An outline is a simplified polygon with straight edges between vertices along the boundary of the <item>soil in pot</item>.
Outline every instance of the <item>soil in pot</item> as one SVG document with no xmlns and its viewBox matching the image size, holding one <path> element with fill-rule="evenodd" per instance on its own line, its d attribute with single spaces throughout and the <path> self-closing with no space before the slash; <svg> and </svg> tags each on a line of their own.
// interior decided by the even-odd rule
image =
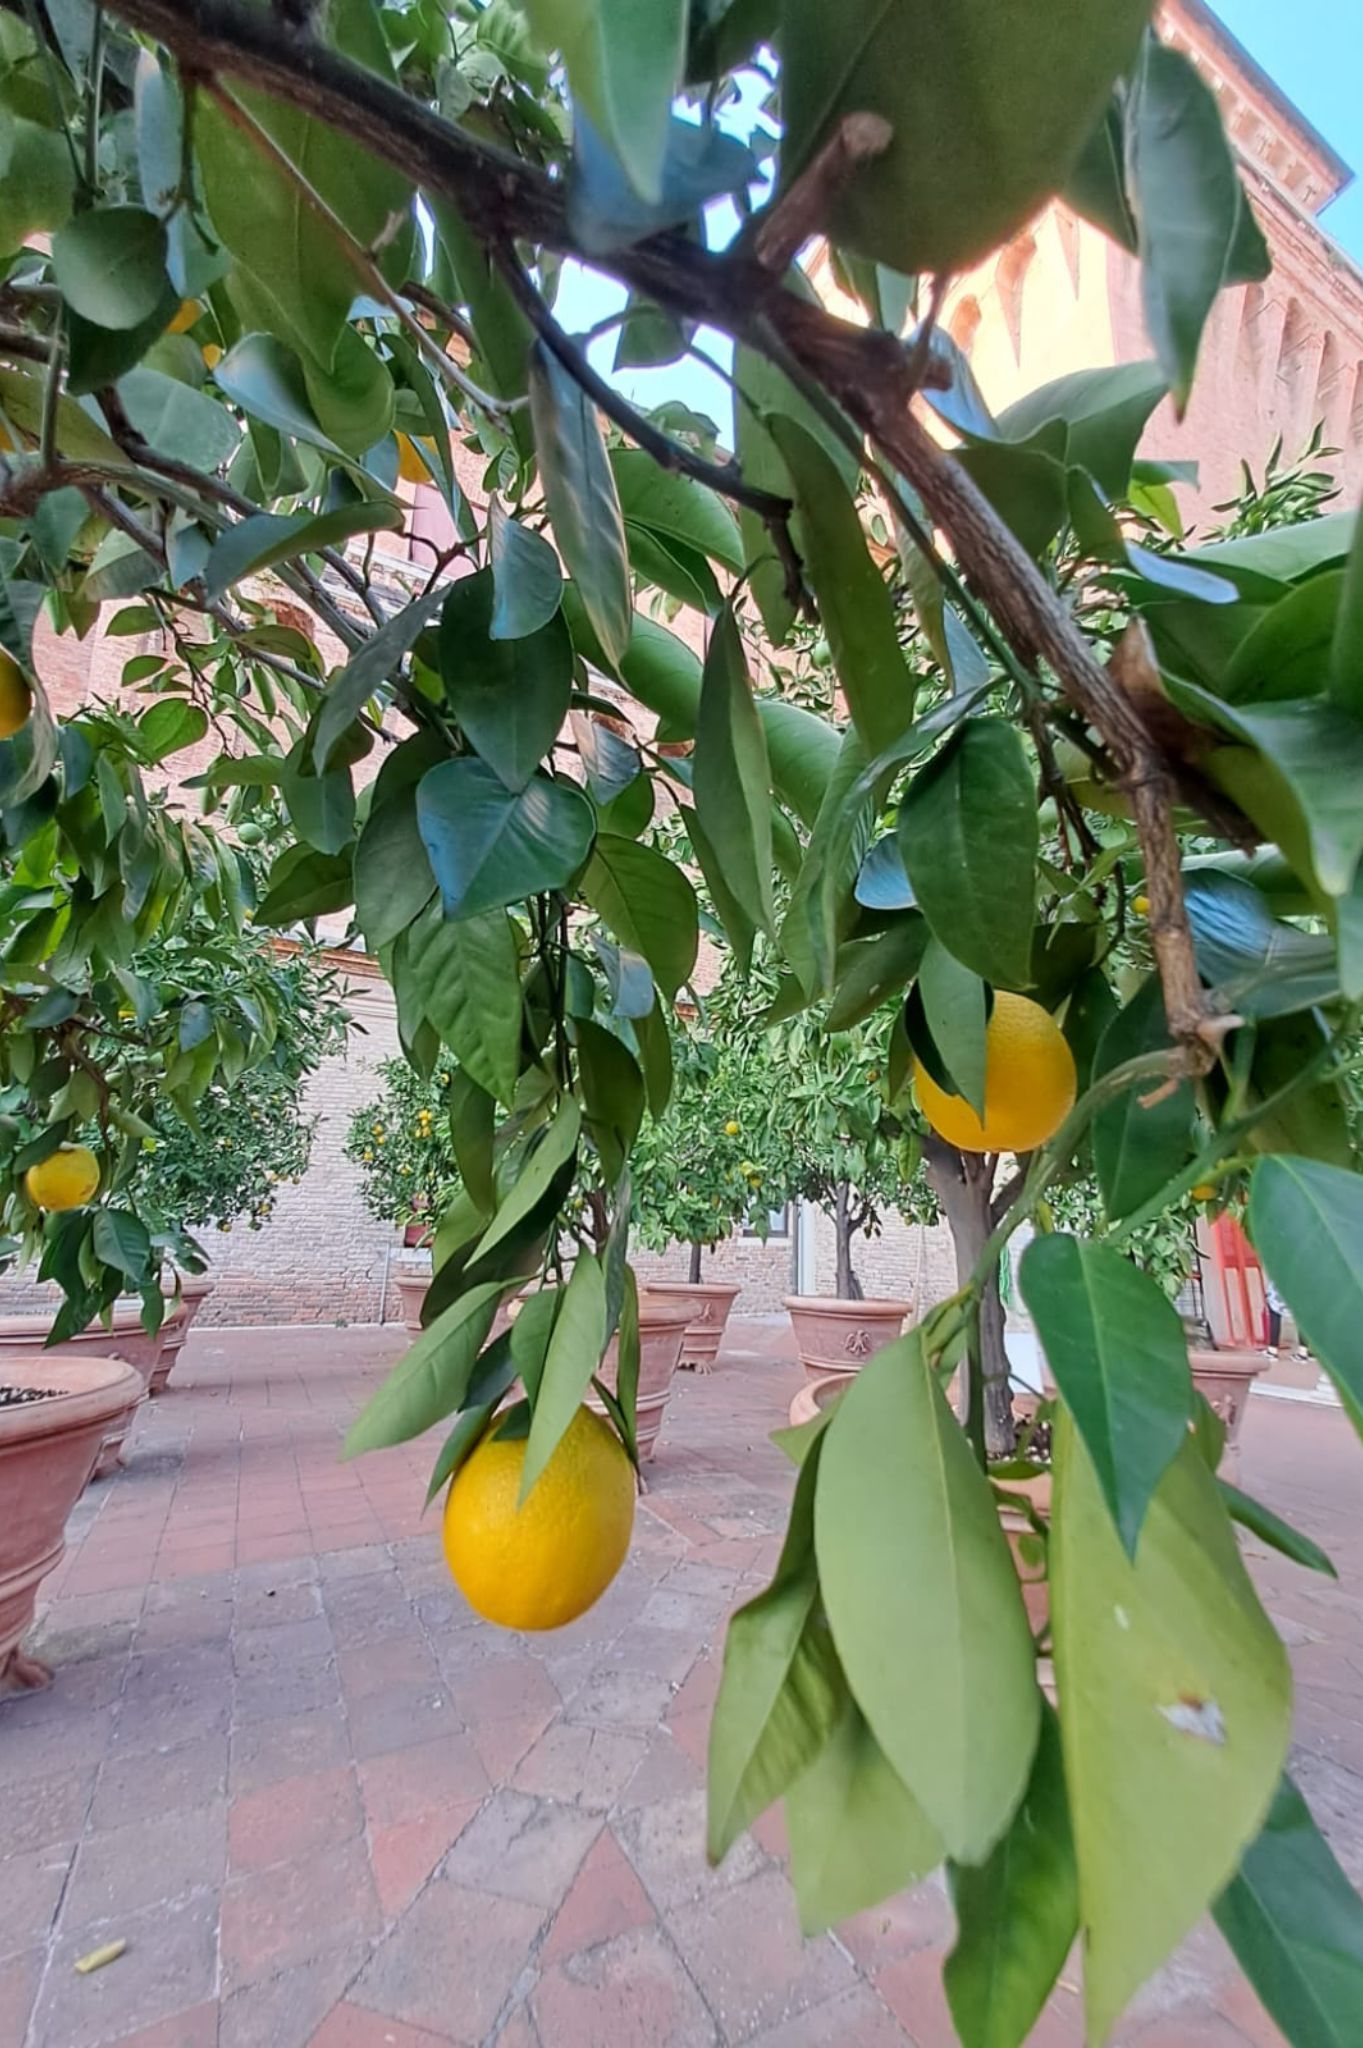
<svg viewBox="0 0 1363 2048">
<path fill-rule="evenodd" d="M 4 1398 L 0 1398 L 0 1555 L 0 1694 L 47 1684 L 51 1671 L 18 1648 L 34 1617 L 38 1587 L 63 1557 L 65 1520 L 89 1479 L 107 1433 L 121 1418 L 125 1424 L 145 1391 L 140 1375 L 127 1362 L 86 1353 L 76 1356 L 49 1353 L 10 1354 L 4 1359 Z"/>
</svg>

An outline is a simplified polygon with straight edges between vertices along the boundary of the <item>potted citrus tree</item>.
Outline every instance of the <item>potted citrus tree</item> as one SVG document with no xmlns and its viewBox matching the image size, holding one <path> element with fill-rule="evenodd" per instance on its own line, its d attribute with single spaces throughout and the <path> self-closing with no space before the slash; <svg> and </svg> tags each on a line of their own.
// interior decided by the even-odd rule
<svg viewBox="0 0 1363 2048">
<path fill-rule="evenodd" d="M 405 1326 L 414 1332 L 422 1327 L 422 1308 L 430 1282 L 430 1241 L 435 1222 L 459 1189 L 460 1179 L 450 1125 L 451 1090 L 458 1067 L 444 1054 L 429 1075 L 421 1076 L 407 1060 L 386 1060 L 377 1068 L 381 1091 L 352 1114 L 345 1142 L 345 1156 L 359 1168 L 362 1197 L 372 1216 L 403 1231 L 408 1247 L 394 1274 Z"/>
</svg>

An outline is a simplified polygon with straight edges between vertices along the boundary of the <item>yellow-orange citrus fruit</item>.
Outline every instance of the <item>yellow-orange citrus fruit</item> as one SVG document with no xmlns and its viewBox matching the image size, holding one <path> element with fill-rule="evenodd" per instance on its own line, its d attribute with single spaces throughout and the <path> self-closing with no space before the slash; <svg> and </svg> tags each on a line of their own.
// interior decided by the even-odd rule
<svg viewBox="0 0 1363 2048">
<path fill-rule="evenodd" d="M 500 1441 L 488 1434 L 456 1475 L 449 1490 L 443 1524 L 443 1547 L 451 1574 L 473 1608 L 488 1620 L 517 1630 L 548 1630 L 575 1620 L 600 1598 L 618 1571 L 628 1551 L 635 1510 L 634 1473 L 620 1441 L 603 1419 L 581 1406 L 525 1502 L 517 1506 L 528 1441 Z"/>
<path fill-rule="evenodd" d="M 1216 1198 L 1218 1191 L 1216 1184 L 1211 1182 L 1200 1182 L 1191 1188 L 1191 1193 L 1194 1199 L 1206 1202 Z"/>
<path fill-rule="evenodd" d="M 183 333 L 192 328 L 199 318 L 203 309 L 197 301 L 187 299 L 181 302 L 176 313 L 170 323 L 168 331 L 175 334 Z"/>
<path fill-rule="evenodd" d="M 1149 898 L 1143 894 L 1138 894 L 1133 897 L 1131 906 L 1134 913 L 1141 916 L 1147 915 L 1149 910 Z"/>
<path fill-rule="evenodd" d="M 29 683 L 17 661 L 6 650 L 0 649 L 0 740 L 9 739 L 27 723 L 32 707 L 32 691 Z"/>
<path fill-rule="evenodd" d="M 25 1175 L 25 1187 L 30 1198 L 37 1207 L 51 1211 L 63 1211 L 84 1206 L 96 1192 L 100 1177 L 99 1162 L 88 1147 L 64 1145 L 44 1160 L 30 1168 Z"/>
<path fill-rule="evenodd" d="M 731 1137 L 739 1135 L 740 1130 L 740 1126 L 737 1120 L 729 1119 L 724 1126 L 725 1134 Z"/>
<path fill-rule="evenodd" d="M 202 350 L 203 360 L 210 370 L 214 369 L 223 356 L 223 350 L 215 343 L 204 343 Z"/>
<path fill-rule="evenodd" d="M 986 1032 L 985 1114 L 983 1122 L 964 1098 L 941 1089 L 920 1063 L 915 1062 L 915 1088 L 924 1116 L 938 1135 L 965 1152 L 1021 1152 L 1032 1151 L 1052 1137 L 1076 1101 L 1076 1069 L 1070 1049 L 1054 1019 L 1039 1004 L 1014 993 L 997 992 Z"/>
<path fill-rule="evenodd" d="M 399 433 L 397 437 L 399 457 L 398 469 L 400 478 L 404 481 L 415 484 L 429 483 L 431 479 L 430 469 L 418 451 L 416 443 L 407 435 Z"/>
</svg>

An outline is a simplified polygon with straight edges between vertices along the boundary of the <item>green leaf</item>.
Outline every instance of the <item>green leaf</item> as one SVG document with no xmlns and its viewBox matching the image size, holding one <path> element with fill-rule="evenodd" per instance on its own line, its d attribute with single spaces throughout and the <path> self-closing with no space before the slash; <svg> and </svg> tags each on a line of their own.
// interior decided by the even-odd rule
<svg viewBox="0 0 1363 2048">
<path fill-rule="evenodd" d="M 449 1091 L 449 1117 L 451 1141 L 460 1178 L 466 1190 L 484 1213 L 490 1216 L 496 1206 L 496 1193 L 493 1175 L 496 1106 L 492 1095 L 481 1086 L 467 1069 L 461 1066 L 454 1076 Z"/>
<path fill-rule="evenodd" d="M 753 925 L 774 930 L 771 776 L 765 735 L 754 704 L 742 640 L 731 608 L 726 605 L 712 628 L 703 676 L 691 777 L 697 818 L 730 890 Z"/>
<path fill-rule="evenodd" d="M 840 681 L 855 727 L 872 756 L 893 744 L 913 721 L 916 684 L 899 644 L 894 608 L 885 581 L 872 560 L 854 498 L 819 440 L 799 421 L 776 416 L 768 425 L 792 480 L 799 509 L 801 542 Z"/>
<path fill-rule="evenodd" d="M 348 1431 L 341 1454 L 348 1460 L 366 1451 L 400 1443 L 419 1435 L 461 1405 L 504 1287 L 500 1281 L 476 1286 L 458 1298 L 424 1330 L 371 1397 Z"/>
<path fill-rule="evenodd" d="M 440 1451 L 428 1485 L 425 1506 L 429 1507 L 440 1492 L 467 1460 L 487 1429 L 495 1410 L 496 1401 L 488 1401 L 465 1409 L 460 1415 Z M 489 1351 L 497 1349 L 503 1340 L 499 1340 Z M 509 1343 L 506 1355 L 509 1363 Z"/>
<path fill-rule="evenodd" d="M 1114 1220 L 1130 1213 L 1154 1195 L 1181 1169 L 1190 1155 L 1193 1100 L 1191 1085 L 1185 1080 L 1156 1102 L 1147 1099 L 1158 1090 L 1148 1081 L 1130 1088 L 1096 1112 L 1092 1127 L 1094 1160 L 1107 1214 Z M 1130 1060 L 1170 1044 L 1159 977 L 1153 974 L 1104 1030 L 1094 1061 L 1093 1074 L 1095 1081 Z"/>
<path fill-rule="evenodd" d="M 95 1211 L 92 1230 L 92 1245 L 97 1257 L 123 1274 L 134 1284 L 139 1284 L 148 1273 L 152 1248 L 150 1235 L 145 1224 L 131 1212 L 100 1208 Z"/>
<path fill-rule="evenodd" d="M 1067 474 L 1062 464 L 1043 447 L 1017 447 L 1001 442 L 987 442 L 958 451 L 958 460 L 1028 554 L 1038 558 L 1045 553 L 1064 522 L 1067 508 Z"/>
<path fill-rule="evenodd" d="M 601 1360 L 606 1342 L 606 1307 L 604 1278 L 598 1259 L 580 1248 L 575 1258 L 549 1340 L 541 1381 L 534 1401 L 528 1445 L 522 1472 L 518 1505 L 527 1499 L 573 1420 Z"/>
<path fill-rule="evenodd" d="M 489 557 L 495 592 L 489 630 L 493 641 L 513 641 L 536 634 L 557 615 L 561 602 L 563 581 L 558 559 L 550 543 L 521 520 L 511 517 L 494 495 L 489 507 Z"/>
<path fill-rule="evenodd" d="M 445 920 L 434 903 L 409 928 L 407 959 L 413 987 L 427 1018 L 441 1040 L 480 1087 L 510 1106 L 519 1076 L 522 1003 L 519 964 L 513 927 L 502 909 L 456 920 Z"/>
<path fill-rule="evenodd" d="M 698 915 L 695 892 L 682 870 L 655 848 L 616 835 L 600 833 L 580 887 L 587 902 L 600 914 L 621 944 L 646 959 L 660 988 L 671 999 L 693 971 L 698 947 Z"/>
<path fill-rule="evenodd" d="M 301 513 L 288 516 L 257 512 L 225 530 L 213 544 L 204 567 L 205 588 L 210 596 L 218 596 L 233 585 L 280 562 L 337 545 L 358 534 L 397 529 L 403 525 L 403 513 L 394 503 L 380 502 L 351 504 L 323 514 Z"/>
<path fill-rule="evenodd" d="M 411 599 L 388 619 L 331 679 L 325 700 L 317 716 L 312 739 L 312 760 L 319 771 L 325 770 L 362 709 L 397 670 L 433 613 L 445 602 L 447 587 L 441 584 Z"/>
<path fill-rule="evenodd" d="M 734 1613 L 726 1631 L 721 1682 L 710 1725 L 707 1782 L 708 1796 L 707 1855 L 718 1864 L 746 1828 L 784 1793 L 819 1754 L 838 1720 L 846 1691 L 819 1598 L 813 1534 L 814 1492 L 819 1457 L 812 1454 L 802 1469 L 777 1570 L 769 1587 Z"/>
<path fill-rule="evenodd" d="M 687 0 L 526 0 L 526 9 L 540 42 L 562 52 L 572 93 L 615 154 L 635 190 L 644 200 L 659 201 L 673 98 L 681 85 L 686 38 Z"/>
<path fill-rule="evenodd" d="M 267 926 L 280 926 L 325 915 L 348 906 L 354 897 L 353 863 L 350 854 L 324 854 L 304 845 L 293 845 L 282 854 L 271 869 L 267 894 L 254 912 L 254 922 Z"/>
<path fill-rule="evenodd" d="M 1363 1433 L 1363 1234 L 1363 1177 L 1310 1159 L 1276 1155 L 1262 1161 L 1254 1171 L 1248 1220 L 1252 1238 L 1267 1270 L 1315 1354 L 1332 1377 L 1357 1428 Z"/>
<path fill-rule="evenodd" d="M 1127 68 L 1148 15 L 1146 0 L 1115 0 L 1096 8 L 1084 0 L 1054 0 L 1043 10 L 1020 9 L 1007 0 L 958 0 L 949 13 L 907 0 L 849 0 L 832 10 L 821 0 L 787 0 L 782 19 L 783 186 L 799 174 L 844 114 L 878 112 L 893 126 L 890 148 L 852 177 L 832 216 L 836 241 L 905 273 L 961 270 L 1007 240 L 1068 177 L 1117 79 Z"/>
<path fill-rule="evenodd" d="M 692 479 L 661 467 L 654 457 L 640 448 L 612 448 L 609 458 L 625 520 L 695 550 L 739 574 L 744 566 L 744 553 L 736 521 L 726 505 L 713 491 Z"/>
<path fill-rule="evenodd" d="M 1168 391 L 1168 380 L 1159 365 L 1146 361 L 1076 372 L 1038 387 L 1000 413 L 995 426 L 1006 442 L 1024 443 L 1053 422 L 1061 422 L 1065 429 L 1063 461 L 1086 470 L 1109 500 L 1124 498 L 1129 487 L 1136 448 L 1149 418 Z"/>
<path fill-rule="evenodd" d="M 1256 703 L 1313 696 L 1323 691 L 1329 680 L 1345 579 L 1342 571 L 1326 571 L 1295 587 L 1260 615 L 1232 653 L 1229 661 L 1214 683 L 1215 694 L 1227 700 Z"/>
<path fill-rule="evenodd" d="M 932 941 L 925 920 L 915 913 L 898 918 L 876 937 L 849 945 L 840 952 L 836 966 L 837 987 L 827 1015 L 827 1027 L 833 1031 L 842 1031 L 866 1020 L 892 996 L 901 992 L 918 972 Z"/>
<path fill-rule="evenodd" d="M 451 584 L 442 614 L 440 634 L 440 666 L 446 697 L 466 737 L 510 792 L 523 792 L 551 749 L 567 717 L 571 693 L 573 652 L 567 625 L 555 609 L 540 628 L 509 639 L 491 637 L 495 602 L 494 569 L 485 569 Z"/>
<path fill-rule="evenodd" d="M 549 1341 L 562 1298 L 562 1288 L 546 1287 L 538 1290 L 523 1301 L 519 1315 L 511 1328 L 511 1348 L 518 1375 L 532 1401 L 538 1397 Z"/>
<path fill-rule="evenodd" d="M 618 664 L 630 642 L 633 614 L 624 526 L 616 487 L 593 404 L 568 371 L 540 344 L 536 344 L 530 370 L 530 401 L 541 474 L 555 540 L 609 664 Z"/>
<path fill-rule="evenodd" d="M 1241 878 L 1212 869 L 1185 869 L 1184 892 L 1201 975 L 1215 989 L 1223 1009 L 1256 1018 L 1284 1015 L 1333 999 L 1341 983 L 1330 941 L 1324 934 L 1312 936 L 1274 915 L 1261 892 Z M 1341 919 L 1349 898 L 1340 903 Z"/>
<path fill-rule="evenodd" d="M 1245 1572 L 1212 1476 L 1191 1440 L 1182 1447 L 1151 1502 L 1135 1563 L 1123 1552 L 1092 1464 L 1067 1420 L 1059 1429 L 1056 1505 L 1050 1544 L 1052 1626 L 1066 1775 L 1079 1874 L 1080 1918 L 1085 1940 L 1085 1997 L 1090 2035 L 1104 2040 L 1131 1996 L 1173 1950 L 1231 1876 L 1273 1797 L 1289 1739 L 1291 1686 L 1286 1656 Z"/>
<path fill-rule="evenodd" d="M 70 216 L 74 193 L 74 176 L 70 149 L 61 133 L 0 108 L 0 249 L 16 251 L 33 235 L 60 229 Z"/>
<path fill-rule="evenodd" d="M 1332 699 L 1341 709 L 1363 718 L 1363 521 L 1358 521 L 1355 527 L 1335 624 L 1329 675 L 1329 692 Z"/>
<path fill-rule="evenodd" d="M 1218 1483 L 1222 1499 L 1232 1519 L 1270 1547 L 1307 1569 L 1335 1578 L 1338 1574 L 1333 1562 L 1320 1546 L 1293 1527 L 1261 1503 L 1221 1478 Z"/>
<path fill-rule="evenodd" d="M 461 215 L 446 197 L 428 192 L 424 197 L 434 218 L 442 252 L 454 274 L 453 295 L 469 309 L 484 382 L 495 395 L 511 401 L 527 394 L 532 329 L 482 243 L 471 234 Z M 521 454 L 529 451 L 530 431 L 523 410 L 511 415 L 511 433 Z"/>
<path fill-rule="evenodd" d="M 527 1151 L 513 1185 L 478 1243 L 476 1257 L 482 1258 L 506 1238 L 534 1210 L 576 1152 L 581 1126 L 581 1108 L 575 1096 L 564 1096 L 550 1124 Z"/>
<path fill-rule="evenodd" d="M 889 1762 L 857 1705 L 843 1690 L 842 1712 L 816 1759 L 792 1784 L 786 1796 L 792 1875 L 803 1933 L 810 1937 L 918 1882 L 941 1862 L 943 1846 L 937 1830 Z"/>
<path fill-rule="evenodd" d="M 601 719 L 575 710 L 571 714 L 571 725 L 590 793 L 599 806 L 605 806 L 635 782 L 642 770 L 642 760 L 637 750 Z"/>
<path fill-rule="evenodd" d="M 645 1103 L 645 1085 L 641 1068 L 624 1041 L 612 1031 L 584 1017 L 575 1023 L 580 1084 L 588 1127 L 595 1142 L 608 1183 L 615 1183 L 623 1172 L 642 1121 Z"/>
<path fill-rule="evenodd" d="M 986 1080 L 989 991 L 980 977 L 964 966 L 933 936 L 925 947 L 918 980 L 924 1020 L 942 1071 L 939 1084 L 958 1094 L 983 1118 Z M 933 1072 L 932 1061 L 923 1062 Z"/>
<path fill-rule="evenodd" d="M 1355 1159 L 1344 1092 L 1339 1079 L 1328 1074 L 1306 1086 L 1297 1085 L 1294 1092 L 1255 1123 L 1248 1136 L 1248 1146 L 1255 1151 L 1298 1154 L 1346 1168 L 1353 1165 Z M 1256 1032 L 1247 1103 L 1252 1108 L 1298 1081 L 1307 1064 L 1323 1052 L 1331 1034 L 1317 1012 L 1261 1020 Z"/>
<path fill-rule="evenodd" d="M 1133 1557 L 1150 1499 L 1186 1435 L 1192 1407 L 1192 1387 L 1182 1323 L 1173 1305 L 1157 1282 L 1116 1251 L 1059 1233 L 1036 1237 L 1024 1253 L 1019 1272 L 1021 1287 L 1060 1393 L 1086 1447 L 1125 1550 Z"/>
<path fill-rule="evenodd" d="M 1284 1774 L 1261 1833 L 1246 1852 L 1238 1872 L 1213 1908 L 1216 1922 L 1265 2007 L 1294 2048 L 1353 2048 L 1363 2007 L 1363 1904 L 1317 1827 L 1296 1785 Z"/>
<path fill-rule="evenodd" d="M 900 805 L 897 836 L 917 902 L 942 944 L 968 967 L 988 981 L 1008 987 L 1026 986 L 1030 980 L 1039 834 L 1034 779 L 1017 729 L 1001 720 L 975 719 L 964 722 L 910 785 Z"/>
<path fill-rule="evenodd" d="M 278 432 L 334 454 L 340 454 L 314 414 L 299 358 L 270 335 L 252 333 L 243 337 L 216 365 L 213 379 L 224 395 L 252 416 Z"/>
<path fill-rule="evenodd" d="M 376 800 L 356 848 L 354 870 L 356 920 L 370 950 L 375 953 L 395 939 L 421 913 L 435 893 L 436 881 L 418 822 L 415 795 L 409 788 L 381 803 Z"/>
<path fill-rule="evenodd" d="M 482 910 L 502 907 L 547 890 L 566 888 L 591 851 L 595 818 L 587 798 L 572 785 L 537 775 L 521 793 L 511 793 L 493 769 L 478 758 L 464 757 L 439 764 L 425 775 L 417 791 L 417 824 L 440 889 L 446 917 L 469 917 Z"/>
<path fill-rule="evenodd" d="M 704 556 L 680 542 L 658 534 L 627 519 L 625 531 L 631 571 L 644 583 L 652 585 L 678 599 L 680 603 L 711 617 L 718 613 L 723 602 L 715 576 Z"/>
<path fill-rule="evenodd" d="M 1223 281 L 1238 224 L 1241 203 L 1239 181 L 1215 95 L 1186 55 L 1150 36 L 1136 80 L 1127 118 L 1128 187 L 1138 230 L 1146 324 L 1181 418 L 1191 389 L 1203 328 Z"/>
<path fill-rule="evenodd" d="M 943 1970 L 944 1989 L 963 2048 L 1017 2048 L 1025 2042 L 1067 1959 L 1078 1925 L 1077 1873 L 1064 1777 L 1059 1724 L 1052 1707 L 1045 1705 L 1029 1784 L 1008 1831 L 982 1866 L 951 1865 L 950 1880 L 959 1933 Z"/>
<path fill-rule="evenodd" d="M 396 399 L 391 372 L 356 330 L 346 325 L 338 334 L 333 362 L 324 368 L 308 353 L 301 358 L 304 385 L 317 420 L 330 442 L 357 461 L 387 437 L 395 419 Z"/>
<path fill-rule="evenodd" d="M 166 697 L 152 704 L 138 721 L 139 738 L 146 759 L 154 764 L 162 762 L 176 752 L 197 744 L 208 732 L 208 716 L 201 706 L 186 699 Z"/>
<path fill-rule="evenodd" d="M 51 257 L 54 277 L 69 307 L 84 319 L 101 328 L 117 330 L 136 329 L 156 314 L 169 288 L 166 272 L 167 242 L 163 224 L 137 205 L 93 208 L 72 218 L 53 238 Z"/>
<path fill-rule="evenodd" d="M 1026 1785 L 1037 1735 L 1040 1696 L 1035 1683 L 1032 1641 L 1011 1556 L 989 1486 L 927 1365 L 919 1335 L 913 1332 L 872 1356 L 843 1395 L 823 1440 L 814 1520 L 820 1577 L 834 1639 L 854 1696 L 887 1758 L 957 1858 L 979 1861 L 1002 1835 Z"/>
<path fill-rule="evenodd" d="M 143 367 L 131 371 L 119 381 L 118 393 L 130 424 L 151 448 L 201 470 L 213 472 L 228 463 L 240 442 L 239 428 L 229 411 L 217 401 L 177 379 L 154 369 Z"/>
</svg>

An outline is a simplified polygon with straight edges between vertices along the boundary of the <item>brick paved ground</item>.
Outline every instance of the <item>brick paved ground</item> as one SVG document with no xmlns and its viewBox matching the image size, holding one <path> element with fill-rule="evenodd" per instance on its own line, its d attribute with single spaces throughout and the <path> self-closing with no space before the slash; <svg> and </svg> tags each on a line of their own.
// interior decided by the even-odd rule
<svg viewBox="0 0 1363 2048">
<path fill-rule="evenodd" d="M 497 2042 L 499 2048 L 779 2048 L 952 2043 L 936 1973 L 950 1918 L 941 1891 L 928 1887 L 806 1945 L 797 1932 L 778 1825 L 769 1820 L 713 1875 L 702 1860 L 702 1760 L 724 1616 L 770 1572 L 790 1490 L 789 1468 L 766 1441 L 799 1381 L 767 1330 L 746 1325 L 713 1378 L 680 1381 L 628 1564 L 601 1606 L 570 1629 L 539 1640 L 501 1634 L 475 1620 L 451 1587 L 420 1509 L 428 1452 L 409 1448 L 340 1467 L 337 1435 L 401 1336 L 393 1331 L 196 1332 L 173 1392 L 142 1414 L 128 1470 L 85 1498 L 37 1640 L 60 1669 L 53 1690 L 0 1708 L 0 2048 L 416 2048 Z M 1250 1414 L 1244 1481 L 1330 1547 L 1343 1573 L 1338 1588 L 1262 1556 L 1254 1564 L 1298 1666 L 1299 1777 L 1354 1875 L 1363 1879 L 1363 1455 L 1339 1414 L 1258 1401 Z M 1132 2048 L 1238 2048 L 1277 2041 L 1211 1930 L 1197 1934 L 1132 2015 L 1121 2037 Z M 1033 2038 L 1038 2048 L 1078 2048 L 1075 1996 L 1063 1987 Z M 72 1959 L 118 1936 L 128 1952 L 95 1975 L 75 1976 Z"/>
</svg>

